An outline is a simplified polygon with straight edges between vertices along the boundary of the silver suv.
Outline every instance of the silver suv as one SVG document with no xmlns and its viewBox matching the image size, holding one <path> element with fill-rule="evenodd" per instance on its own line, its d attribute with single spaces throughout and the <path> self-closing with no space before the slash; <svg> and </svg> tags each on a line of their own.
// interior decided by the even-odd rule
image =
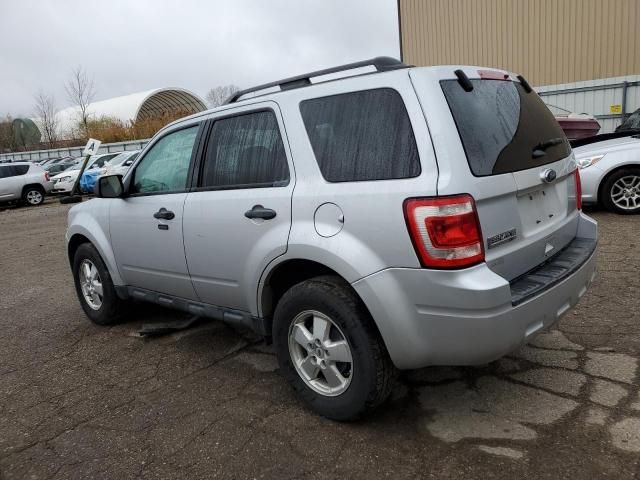
<svg viewBox="0 0 640 480">
<path fill-rule="evenodd" d="M 594 276 L 597 224 L 581 212 L 579 178 L 571 149 L 557 122 L 524 78 L 507 72 L 471 67 L 410 68 L 390 58 L 375 59 L 308 74 L 238 92 L 224 106 L 171 123 L 154 137 L 125 176 L 102 176 L 96 187 L 97 198 L 69 210 L 68 251 L 80 303 L 90 319 L 99 324 L 113 323 L 126 311 L 128 300 L 144 300 L 252 329 L 273 342 L 283 375 L 314 410 L 334 420 L 354 419 L 378 405 L 390 394 L 396 369 L 412 369 L 429 365 L 472 365 L 490 362 L 512 351 L 555 323 L 584 295 Z"/>
<path fill-rule="evenodd" d="M 28 162 L 17 162 L 13 163 L 0 165 L 0 203 L 18 201 L 30 206 L 40 205 L 45 200 L 45 195 L 51 191 L 53 186 L 48 173 L 39 165 Z"/>
</svg>

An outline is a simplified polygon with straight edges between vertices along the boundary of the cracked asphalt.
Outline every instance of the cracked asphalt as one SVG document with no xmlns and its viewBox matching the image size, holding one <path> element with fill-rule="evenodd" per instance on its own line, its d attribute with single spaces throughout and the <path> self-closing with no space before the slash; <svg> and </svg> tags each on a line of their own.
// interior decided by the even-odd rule
<svg viewBox="0 0 640 480">
<path fill-rule="evenodd" d="M 75 295 L 65 253 L 64 234 L 67 207 L 50 200 L 42 207 L 0 210 L 0 479 L 158 478 L 485 478 L 593 478 L 640 479 L 640 316 L 638 305 L 640 246 L 638 238 L 640 218 L 591 211 L 600 224 L 599 271 L 591 290 L 555 329 L 507 358 L 479 368 L 430 368 L 403 373 L 389 402 L 371 417 L 356 423 L 338 424 L 307 412 L 280 376 L 272 350 L 257 339 L 216 322 L 203 321 L 187 330 L 152 338 L 135 336 L 143 324 L 181 318 L 180 314 L 144 305 L 132 308 L 129 321 L 110 328 L 94 326 L 84 316 Z"/>
</svg>

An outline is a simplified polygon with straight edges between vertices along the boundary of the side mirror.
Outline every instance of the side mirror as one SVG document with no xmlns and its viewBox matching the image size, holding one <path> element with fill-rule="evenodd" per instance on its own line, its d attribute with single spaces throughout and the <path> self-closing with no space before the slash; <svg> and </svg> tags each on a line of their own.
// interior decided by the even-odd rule
<svg viewBox="0 0 640 480">
<path fill-rule="evenodd" d="M 124 188 L 121 175 L 110 175 L 104 176 L 98 178 L 94 192 L 98 198 L 119 198 L 123 196 L 124 192 Z"/>
</svg>

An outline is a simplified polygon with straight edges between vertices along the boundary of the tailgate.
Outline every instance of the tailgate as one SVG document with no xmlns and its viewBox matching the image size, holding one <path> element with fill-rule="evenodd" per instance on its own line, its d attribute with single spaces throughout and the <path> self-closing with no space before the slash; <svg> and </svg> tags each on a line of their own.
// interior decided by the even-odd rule
<svg viewBox="0 0 640 480">
<path fill-rule="evenodd" d="M 454 67 L 440 67 L 429 72 L 412 72 L 412 81 L 423 106 L 435 148 L 439 171 L 438 195 L 470 193 L 475 199 L 484 242 L 486 262 L 491 269 L 508 280 L 513 280 L 531 270 L 559 252 L 575 238 L 579 221 L 576 199 L 575 161 L 568 142 L 556 120 L 537 94 L 507 72 L 489 72 L 472 67 L 457 69 L 454 76 Z"/>
<path fill-rule="evenodd" d="M 509 174 L 513 187 L 511 192 L 500 195 L 492 195 L 489 187 L 485 196 L 475 199 L 485 244 L 485 256 L 488 266 L 509 281 L 527 272 L 556 254 L 572 241 L 576 235 L 579 217 L 575 202 L 575 176 L 565 168 L 567 161 L 562 161 L 550 166 L 555 172 L 562 172 L 554 182 L 546 183 L 540 180 L 540 169 Z"/>
</svg>

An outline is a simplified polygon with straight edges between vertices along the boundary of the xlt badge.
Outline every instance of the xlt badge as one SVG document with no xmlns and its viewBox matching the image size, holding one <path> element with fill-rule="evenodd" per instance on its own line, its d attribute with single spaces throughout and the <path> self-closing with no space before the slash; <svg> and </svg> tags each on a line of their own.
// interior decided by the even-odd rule
<svg viewBox="0 0 640 480">
<path fill-rule="evenodd" d="M 502 244 L 509 242 L 513 240 L 517 237 L 517 233 L 515 228 L 512 229 L 487 238 L 487 244 L 488 250 Z"/>
</svg>

